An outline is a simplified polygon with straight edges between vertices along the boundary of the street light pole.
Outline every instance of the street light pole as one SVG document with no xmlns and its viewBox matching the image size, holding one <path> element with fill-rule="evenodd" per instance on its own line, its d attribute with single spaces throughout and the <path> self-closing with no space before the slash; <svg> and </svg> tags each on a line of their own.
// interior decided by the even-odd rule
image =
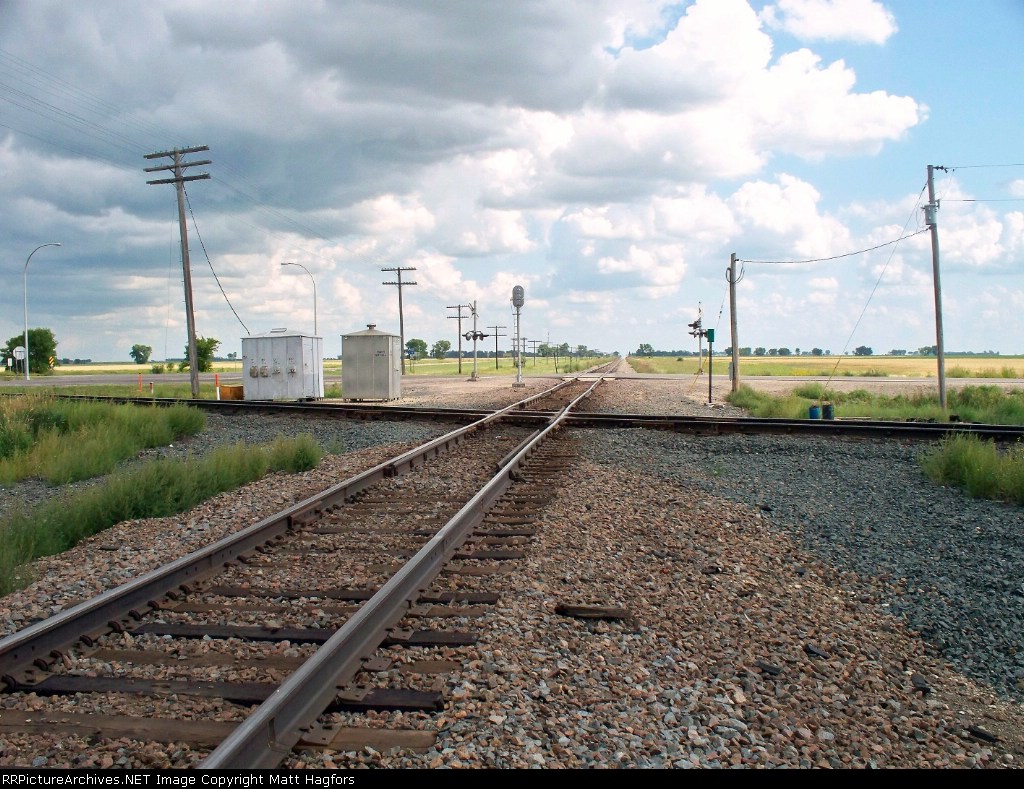
<svg viewBox="0 0 1024 789">
<path fill-rule="evenodd" d="M 316 285 L 315 280 L 312 275 L 305 266 L 300 263 L 294 262 L 282 262 L 281 265 L 286 266 L 293 265 L 301 268 L 309 275 L 313 285 L 314 318 L 314 336 L 318 336 L 317 321 L 317 306 Z"/>
<path fill-rule="evenodd" d="M 49 246 L 61 246 L 60 242 L 51 242 L 36 247 L 29 255 L 26 261 L 23 272 L 24 308 L 24 334 L 25 356 L 24 362 L 25 366 L 25 380 L 30 381 L 29 364 L 28 322 L 27 301 L 27 272 L 29 263 L 35 252 L 44 247 Z"/>
</svg>

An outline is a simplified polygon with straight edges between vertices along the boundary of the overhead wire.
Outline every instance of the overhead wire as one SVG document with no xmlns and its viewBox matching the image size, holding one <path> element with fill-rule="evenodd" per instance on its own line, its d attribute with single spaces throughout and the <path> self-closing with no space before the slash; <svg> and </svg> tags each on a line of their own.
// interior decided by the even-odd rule
<svg viewBox="0 0 1024 789">
<path fill-rule="evenodd" d="M 800 260 L 778 261 L 737 259 L 737 262 L 761 265 L 789 265 L 826 262 L 859 255 L 889 246 L 894 245 L 927 231 L 927 227 L 909 234 L 903 235 L 896 239 L 868 248 L 833 256 L 821 258 Z"/>
<path fill-rule="evenodd" d="M 192 221 L 195 232 L 214 278 L 217 283 L 226 302 L 237 319 L 247 334 L 252 334 L 241 319 L 231 302 L 215 270 L 198 228 L 195 217 L 187 191 L 182 183 L 182 188 Z"/>
<path fill-rule="evenodd" d="M 889 256 L 882 268 L 870 293 L 844 345 L 841 353 L 831 371 L 825 385 L 826 390 L 831 382 L 847 350 L 852 339 L 865 315 L 867 310 L 896 251 L 895 246 L 890 252 Z M 919 193 L 914 206 L 903 227 L 903 234 L 915 218 L 921 205 L 921 199 L 927 188 L 926 183 Z M 927 227 L 915 233 L 901 238 L 908 238 L 931 229 Z"/>
</svg>

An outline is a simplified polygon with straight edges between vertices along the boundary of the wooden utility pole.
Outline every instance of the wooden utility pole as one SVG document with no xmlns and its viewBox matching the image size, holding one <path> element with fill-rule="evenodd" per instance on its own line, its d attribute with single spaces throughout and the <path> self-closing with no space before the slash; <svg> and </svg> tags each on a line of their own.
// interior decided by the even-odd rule
<svg viewBox="0 0 1024 789">
<path fill-rule="evenodd" d="M 402 282 L 401 275 L 401 271 L 414 271 L 416 267 L 396 267 L 392 268 L 383 268 L 381 272 L 387 272 L 391 271 L 396 272 L 397 281 L 384 282 L 385 285 L 397 285 L 398 289 L 400 329 L 401 353 L 401 372 L 403 376 L 406 372 L 405 361 L 404 321 L 403 312 L 402 287 L 406 285 L 417 285 L 415 281 Z"/>
<path fill-rule="evenodd" d="M 462 375 L 462 341 L 463 335 L 461 327 L 461 322 L 463 318 L 469 316 L 463 316 L 462 309 L 469 309 L 471 305 L 457 304 L 459 305 L 449 305 L 445 309 L 454 310 L 458 310 L 457 315 L 450 315 L 447 319 L 456 319 L 458 323 L 458 374 Z"/>
<path fill-rule="evenodd" d="M 497 370 L 499 367 L 498 362 L 499 344 L 498 337 L 508 336 L 503 334 L 499 334 L 498 329 L 503 328 L 507 328 L 507 326 L 499 326 L 489 326 L 485 328 L 491 328 L 495 330 L 494 336 L 495 340 L 495 366 Z"/>
<path fill-rule="evenodd" d="M 182 175 L 185 168 L 210 164 L 211 160 L 183 162 L 182 155 L 209 150 L 206 145 L 149 154 L 144 156 L 145 160 L 171 156 L 174 164 L 145 168 L 143 172 L 171 171 L 175 174 L 173 178 L 146 181 L 150 185 L 174 183 L 176 185 L 182 255 L 182 259 L 188 338 L 188 350 L 192 398 L 199 399 L 199 375 L 196 348 L 196 337 L 187 234 L 184 199 L 184 182 L 196 180 L 209 179 L 210 175 L 206 173 L 189 176 Z"/>
<path fill-rule="evenodd" d="M 731 380 L 731 392 L 737 392 L 740 380 L 739 363 L 736 298 L 736 286 L 739 281 L 736 270 L 737 255 L 732 253 L 726 274 L 729 285 L 731 339 L 732 349 Z"/>
<path fill-rule="evenodd" d="M 936 334 L 936 347 L 940 406 L 944 411 L 947 406 L 944 358 L 944 346 L 941 299 L 939 244 L 936 214 L 939 206 L 935 198 L 933 175 L 935 169 L 947 171 L 947 167 L 928 165 L 927 170 L 927 182 L 929 203 L 924 207 L 926 222 L 930 227 L 933 269 Z"/>
<path fill-rule="evenodd" d="M 530 340 L 529 343 L 533 345 L 533 357 L 534 367 L 536 366 L 537 350 L 537 345 L 542 343 L 544 341 L 534 340 Z"/>
</svg>

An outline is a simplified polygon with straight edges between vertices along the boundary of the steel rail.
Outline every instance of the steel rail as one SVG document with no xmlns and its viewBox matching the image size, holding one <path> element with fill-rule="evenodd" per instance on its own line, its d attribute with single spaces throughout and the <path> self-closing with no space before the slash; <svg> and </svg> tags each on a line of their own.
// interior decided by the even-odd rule
<svg viewBox="0 0 1024 789">
<path fill-rule="evenodd" d="M 969 434 L 1000 441 L 1014 441 L 1024 437 L 1024 425 L 995 425 L 960 422 L 910 422 L 858 419 L 816 420 L 741 417 L 727 418 L 595 413 L 577 413 L 569 416 L 569 426 L 606 427 L 637 427 L 685 432 L 721 434 L 732 433 L 761 433 L 898 438 L 937 440 L 950 434 Z M 514 413 L 509 415 L 509 420 L 522 420 L 522 414 Z"/>
<path fill-rule="evenodd" d="M 158 600 L 179 588 L 211 575 L 224 565 L 314 519 L 323 511 L 383 479 L 402 473 L 458 443 L 471 433 L 519 408 L 568 384 L 561 383 L 555 387 L 506 407 L 377 465 L 233 534 L 32 625 L 0 640 L 0 684 L 12 687 L 14 673 L 30 667 L 36 661 L 49 662 L 55 653 L 84 638 L 93 639 L 120 627 L 131 619 L 139 619 L 146 610 L 159 608 Z"/>
<path fill-rule="evenodd" d="M 336 695 L 358 672 L 364 660 L 375 650 L 415 601 L 426 589 L 457 549 L 516 478 L 519 468 L 545 439 L 564 422 L 569 412 L 601 383 L 600 379 L 563 409 L 531 443 L 524 447 L 375 594 L 259 707 L 238 726 L 198 767 L 202 769 L 252 769 L 277 767 L 301 738 L 302 728 L 310 726 Z"/>
</svg>

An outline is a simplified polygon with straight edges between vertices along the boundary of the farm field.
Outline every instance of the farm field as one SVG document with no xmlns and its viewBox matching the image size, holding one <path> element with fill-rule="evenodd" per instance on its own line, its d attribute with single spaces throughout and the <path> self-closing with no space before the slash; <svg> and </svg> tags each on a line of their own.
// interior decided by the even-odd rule
<svg viewBox="0 0 1024 789">
<path fill-rule="evenodd" d="M 840 377 L 886 377 L 937 378 L 937 362 L 934 357 L 908 356 L 872 356 L 768 357 L 746 356 L 739 359 L 741 376 L 768 376 L 801 377 L 825 376 Z M 946 378 L 1024 378 L 1024 356 L 946 356 L 945 360 Z M 627 361 L 636 372 L 659 374 L 693 374 L 698 370 L 698 357 L 646 357 L 630 356 Z M 714 356 L 713 369 L 726 375 L 731 358 Z"/>
</svg>

